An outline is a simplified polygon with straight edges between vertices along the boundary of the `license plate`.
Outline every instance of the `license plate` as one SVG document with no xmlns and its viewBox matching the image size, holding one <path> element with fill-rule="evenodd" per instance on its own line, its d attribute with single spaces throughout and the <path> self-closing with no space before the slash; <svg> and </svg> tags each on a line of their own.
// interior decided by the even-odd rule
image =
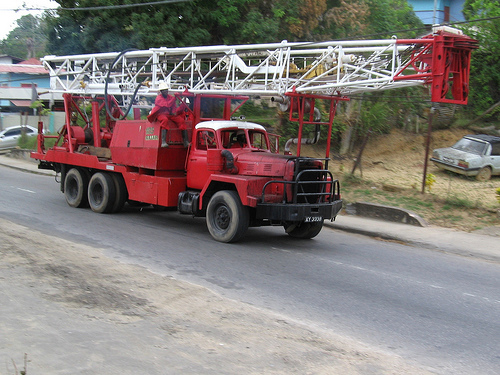
<svg viewBox="0 0 500 375">
<path fill-rule="evenodd" d="M 305 222 L 318 222 L 322 221 L 322 217 L 306 217 L 304 221 Z"/>
</svg>

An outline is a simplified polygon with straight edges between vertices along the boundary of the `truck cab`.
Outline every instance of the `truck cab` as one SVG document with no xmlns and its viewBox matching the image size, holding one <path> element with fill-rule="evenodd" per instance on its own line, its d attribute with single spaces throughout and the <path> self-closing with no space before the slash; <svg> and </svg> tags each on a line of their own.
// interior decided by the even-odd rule
<svg viewBox="0 0 500 375">
<path fill-rule="evenodd" d="M 268 135 L 264 127 L 261 125 L 249 122 L 233 121 L 207 121 L 197 124 L 194 130 L 193 140 L 187 162 L 187 184 L 189 188 L 202 190 L 213 173 L 220 172 L 225 170 L 229 173 L 233 173 L 237 170 L 233 168 L 226 168 L 224 163 L 231 163 L 232 158 L 233 164 L 240 154 L 249 153 L 270 153 L 270 145 Z"/>
<path fill-rule="evenodd" d="M 280 225 L 293 237 L 308 238 L 316 236 L 321 229 L 324 219 L 333 219 L 341 209 L 340 189 L 339 184 L 324 167 L 323 161 L 318 159 L 279 154 L 273 150 L 268 134 L 263 126 L 251 122 L 231 121 L 206 121 L 196 125 L 193 134 L 193 140 L 186 164 L 187 186 L 188 190 L 179 194 L 178 210 L 182 213 L 198 216 L 206 216 L 208 229 L 214 238 L 223 242 L 233 242 L 240 238 L 249 226 Z"/>
</svg>

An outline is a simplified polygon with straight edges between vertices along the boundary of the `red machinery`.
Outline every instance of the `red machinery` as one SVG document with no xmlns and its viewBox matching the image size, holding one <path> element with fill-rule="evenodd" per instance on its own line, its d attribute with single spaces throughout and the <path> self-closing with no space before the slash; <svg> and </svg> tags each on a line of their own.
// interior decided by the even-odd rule
<svg viewBox="0 0 500 375">
<path fill-rule="evenodd" d="M 66 118 L 65 125 L 57 136 L 48 136 L 39 131 L 37 151 L 30 156 L 40 161 L 39 168 L 54 170 L 61 174 L 61 189 L 71 207 L 87 207 L 98 213 L 119 212 L 127 201 L 176 208 L 180 213 L 206 217 L 207 226 L 213 238 L 224 243 L 241 239 L 249 226 L 280 225 L 294 238 L 312 238 L 320 232 L 324 219 L 333 220 L 341 209 L 340 185 L 328 169 L 331 129 L 337 103 L 352 92 L 402 87 L 418 84 L 430 84 L 433 101 L 466 103 L 470 52 L 477 45 L 470 37 L 439 31 L 423 39 L 407 40 L 299 43 L 159 49 L 121 53 L 84 55 L 44 58 L 44 64 L 51 71 L 52 93 L 62 93 Z M 274 96 L 282 108 L 290 111 L 290 119 L 299 123 L 297 155 L 281 155 L 265 129 L 261 125 L 230 119 L 249 95 Z M 191 142 L 189 147 L 184 147 L 179 130 L 169 129 L 165 136 L 161 123 L 140 119 L 140 97 L 156 95 L 160 81 L 166 82 L 186 109 L 185 118 Z M 301 144 L 318 141 L 302 137 L 304 126 L 327 127 L 327 150 L 324 159 L 301 157 Z M 124 117 L 123 106 L 134 109 L 134 120 Z M 318 110 L 320 100 L 328 112 L 323 121 Z M 45 148 L 46 138 L 58 138 L 54 147 Z"/>
</svg>

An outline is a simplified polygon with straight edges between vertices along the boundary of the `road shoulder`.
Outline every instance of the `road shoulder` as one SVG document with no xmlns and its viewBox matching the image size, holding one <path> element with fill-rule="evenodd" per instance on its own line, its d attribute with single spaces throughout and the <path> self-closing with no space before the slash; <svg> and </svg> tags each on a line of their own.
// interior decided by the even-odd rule
<svg viewBox="0 0 500 375">
<path fill-rule="evenodd" d="M 43 234 L 0 218 L 0 315 L 4 317 L 0 323 L 0 353 L 10 372 L 23 367 L 25 352 L 28 360 L 28 373 L 74 374 L 83 373 L 202 373 L 206 374 L 271 373 L 275 374 L 304 373 L 327 374 L 335 373 L 354 374 L 403 373 L 426 374 L 424 370 L 409 364 L 402 358 L 378 351 L 348 339 L 242 303 L 224 298 L 205 288 L 153 273 L 141 267 L 122 263 L 108 257 L 99 249 Z"/>
</svg>

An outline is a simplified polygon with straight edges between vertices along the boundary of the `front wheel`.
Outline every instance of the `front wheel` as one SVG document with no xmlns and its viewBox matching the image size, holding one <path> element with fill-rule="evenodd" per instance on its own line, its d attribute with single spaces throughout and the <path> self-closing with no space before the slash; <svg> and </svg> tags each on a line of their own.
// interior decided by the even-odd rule
<svg viewBox="0 0 500 375">
<path fill-rule="evenodd" d="M 306 239 L 310 239 L 318 235 L 322 229 L 323 225 L 323 219 L 320 220 L 322 221 L 314 222 L 290 223 L 285 225 L 284 228 L 287 234 L 294 238 Z"/>
<path fill-rule="evenodd" d="M 243 206 L 238 195 L 235 191 L 218 191 L 211 199 L 208 205 L 206 220 L 208 229 L 213 238 L 218 241 L 228 243 L 238 241 L 247 231 L 249 224 L 249 215 L 248 208 Z"/>
</svg>

